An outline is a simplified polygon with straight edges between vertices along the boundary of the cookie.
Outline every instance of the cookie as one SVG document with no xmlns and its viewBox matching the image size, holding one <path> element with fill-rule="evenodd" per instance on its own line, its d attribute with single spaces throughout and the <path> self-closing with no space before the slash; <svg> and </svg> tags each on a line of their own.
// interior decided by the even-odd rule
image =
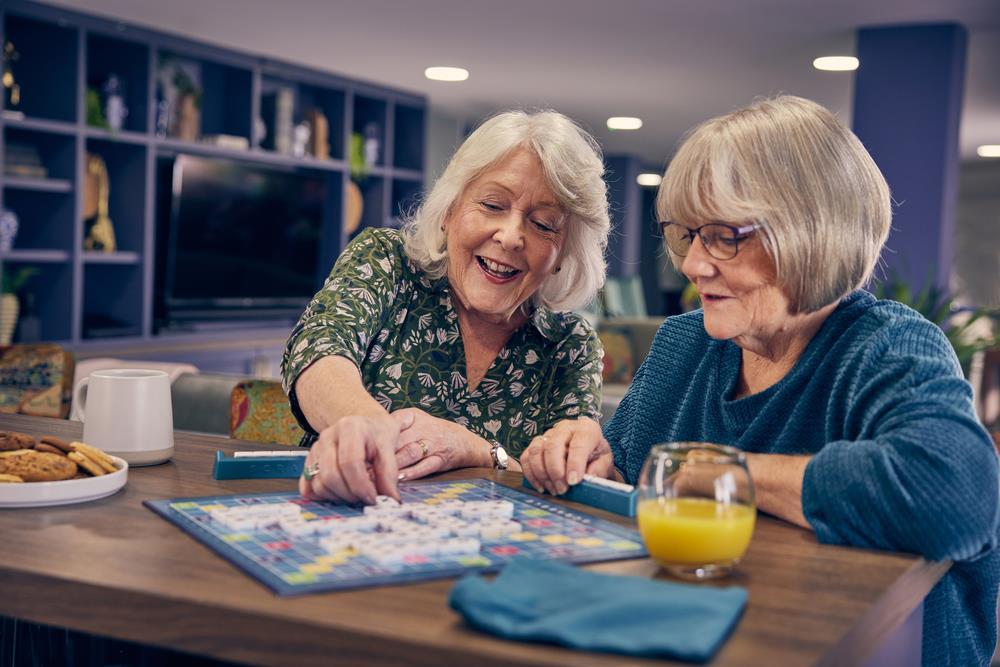
<svg viewBox="0 0 1000 667">
<path fill-rule="evenodd" d="M 0 474 L 15 475 L 27 482 L 58 481 L 72 478 L 77 473 L 77 465 L 66 457 L 46 452 L 39 452 L 30 448 L 0 453 Z"/>
<path fill-rule="evenodd" d="M 55 436 L 47 435 L 39 438 L 39 442 L 55 447 L 68 454 L 72 449 L 71 444 L 67 441 Z"/>
<path fill-rule="evenodd" d="M 101 450 L 81 442 L 73 442 L 69 444 L 73 450 L 82 454 L 100 466 L 106 473 L 113 473 L 118 470 L 114 462 L 106 453 Z"/>
<path fill-rule="evenodd" d="M 78 451 L 73 451 L 68 454 L 69 458 L 92 476 L 101 476 L 106 474 L 104 469 L 94 461 Z"/>
<path fill-rule="evenodd" d="M 32 449 L 37 445 L 37 441 L 31 436 L 27 434 L 13 431 L 0 431 L 0 451 L 10 451 L 24 449 Z"/>
<path fill-rule="evenodd" d="M 40 442 L 35 446 L 35 450 L 41 452 L 46 452 L 55 454 L 63 456 L 67 456 L 65 452 L 59 448 L 44 442 Z"/>
<path fill-rule="evenodd" d="M 24 481 L 22 478 L 16 475 L 4 474 L 0 474 L 0 483 L 23 483 Z"/>
</svg>

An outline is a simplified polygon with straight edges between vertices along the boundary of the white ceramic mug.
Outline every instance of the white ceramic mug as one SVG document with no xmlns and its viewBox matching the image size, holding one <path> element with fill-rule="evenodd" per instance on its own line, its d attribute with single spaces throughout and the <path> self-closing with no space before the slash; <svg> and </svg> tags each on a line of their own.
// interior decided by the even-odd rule
<svg viewBox="0 0 1000 667">
<path fill-rule="evenodd" d="M 170 381 L 166 372 L 155 370 L 133 369 L 96 370 L 78 383 L 74 392 L 74 403 L 78 408 L 78 415 L 84 425 L 82 441 L 126 460 L 132 466 L 154 465 L 166 461 L 172 456 L 174 448 Z"/>
</svg>

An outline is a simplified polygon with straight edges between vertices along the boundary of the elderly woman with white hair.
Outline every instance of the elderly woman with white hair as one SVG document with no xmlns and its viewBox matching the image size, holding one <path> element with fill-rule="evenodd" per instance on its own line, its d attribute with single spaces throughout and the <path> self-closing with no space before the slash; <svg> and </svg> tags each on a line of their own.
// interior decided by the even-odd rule
<svg viewBox="0 0 1000 667">
<path fill-rule="evenodd" d="M 594 424 L 564 422 L 532 442 L 520 460 L 527 479 L 539 489 L 560 494 L 587 473 L 634 482 L 652 445 L 666 441 L 715 442 L 745 450 L 760 510 L 812 530 L 821 542 L 916 553 L 954 564 L 925 600 L 922 645 L 925 665 L 987 665 L 995 644 L 1000 553 L 998 546 L 998 459 L 991 440 L 974 415 L 970 392 L 949 342 L 940 329 L 899 303 L 878 300 L 860 288 L 869 280 L 890 230 L 891 202 L 886 181 L 858 139 L 827 110 L 808 100 L 787 96 L 761 102 L 699 125 L 681 146 L 666 171 L 656 202 L 667 252 L 700 293 L 702 309 L 665 320 L 643 365 L 603 434 Z"/>
<path fill-rule="evenodd" d="M 415 214 L 400 229 L 367 229 L 349 244 L 290 335 L 283 363 L 284 384 L 296 417 L 307 432 L 303 445 L 311 445 L 299 487 L 304 497 L 373 503 L 377 494 L 398 495 L 397 481 L 460 467 L 518 467 L 515 457 L 532 438 L 563 421 L 598 421 L 600 406 L 602 352 L 598 338 L 585 319 L 567 310 L 587 304 L 603 284 L 609 221 L 602 155 L 594 139 L 564 115 L 548 112 L 506 112 L 489 119 L 466 139 Z"/>
</svg>

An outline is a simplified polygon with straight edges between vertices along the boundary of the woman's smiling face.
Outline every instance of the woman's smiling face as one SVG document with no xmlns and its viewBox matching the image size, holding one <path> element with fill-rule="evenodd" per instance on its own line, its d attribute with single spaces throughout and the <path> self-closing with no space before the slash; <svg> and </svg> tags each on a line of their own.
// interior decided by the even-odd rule
<svg viewBox="0 0 1000 667">
<path fill-rule="evenodd" d="M 535 294 L 542 282 L 556 270 L 564 241 L 566 217 L 548 185 L 538 158 L 529 149 L 519 148 L 502 161 L 468 184 L 456 202 L 445 223 L 448 255 L 448 278 L 458 304 L 469 314 L 497 324 L 507 323 L 522 304 Z"/>
</svg>

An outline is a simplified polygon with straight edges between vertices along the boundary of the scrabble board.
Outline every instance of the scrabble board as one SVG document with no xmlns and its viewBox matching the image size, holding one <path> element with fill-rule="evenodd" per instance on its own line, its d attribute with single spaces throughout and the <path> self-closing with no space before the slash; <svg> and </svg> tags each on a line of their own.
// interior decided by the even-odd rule
<svg viewBox="0 0 1000 667">
<path fill-rule="evenodd" d="M 646 551 L 636 530 L 563 507 L 543 498 L 481 479 L 457 481 L 401 484 L 402 506 L 385 497 L 375 506 L 365 508 L 305 500 L 295 493 L 275 493 L 187 498 L 144 502 L 150 509 L 187 532 L 280 596 L 397 584 L 462 575 L 470 571 L 495 572 L 513 557 L 531 557 L 586 563 L 645 557 Z"/>
</svg>

